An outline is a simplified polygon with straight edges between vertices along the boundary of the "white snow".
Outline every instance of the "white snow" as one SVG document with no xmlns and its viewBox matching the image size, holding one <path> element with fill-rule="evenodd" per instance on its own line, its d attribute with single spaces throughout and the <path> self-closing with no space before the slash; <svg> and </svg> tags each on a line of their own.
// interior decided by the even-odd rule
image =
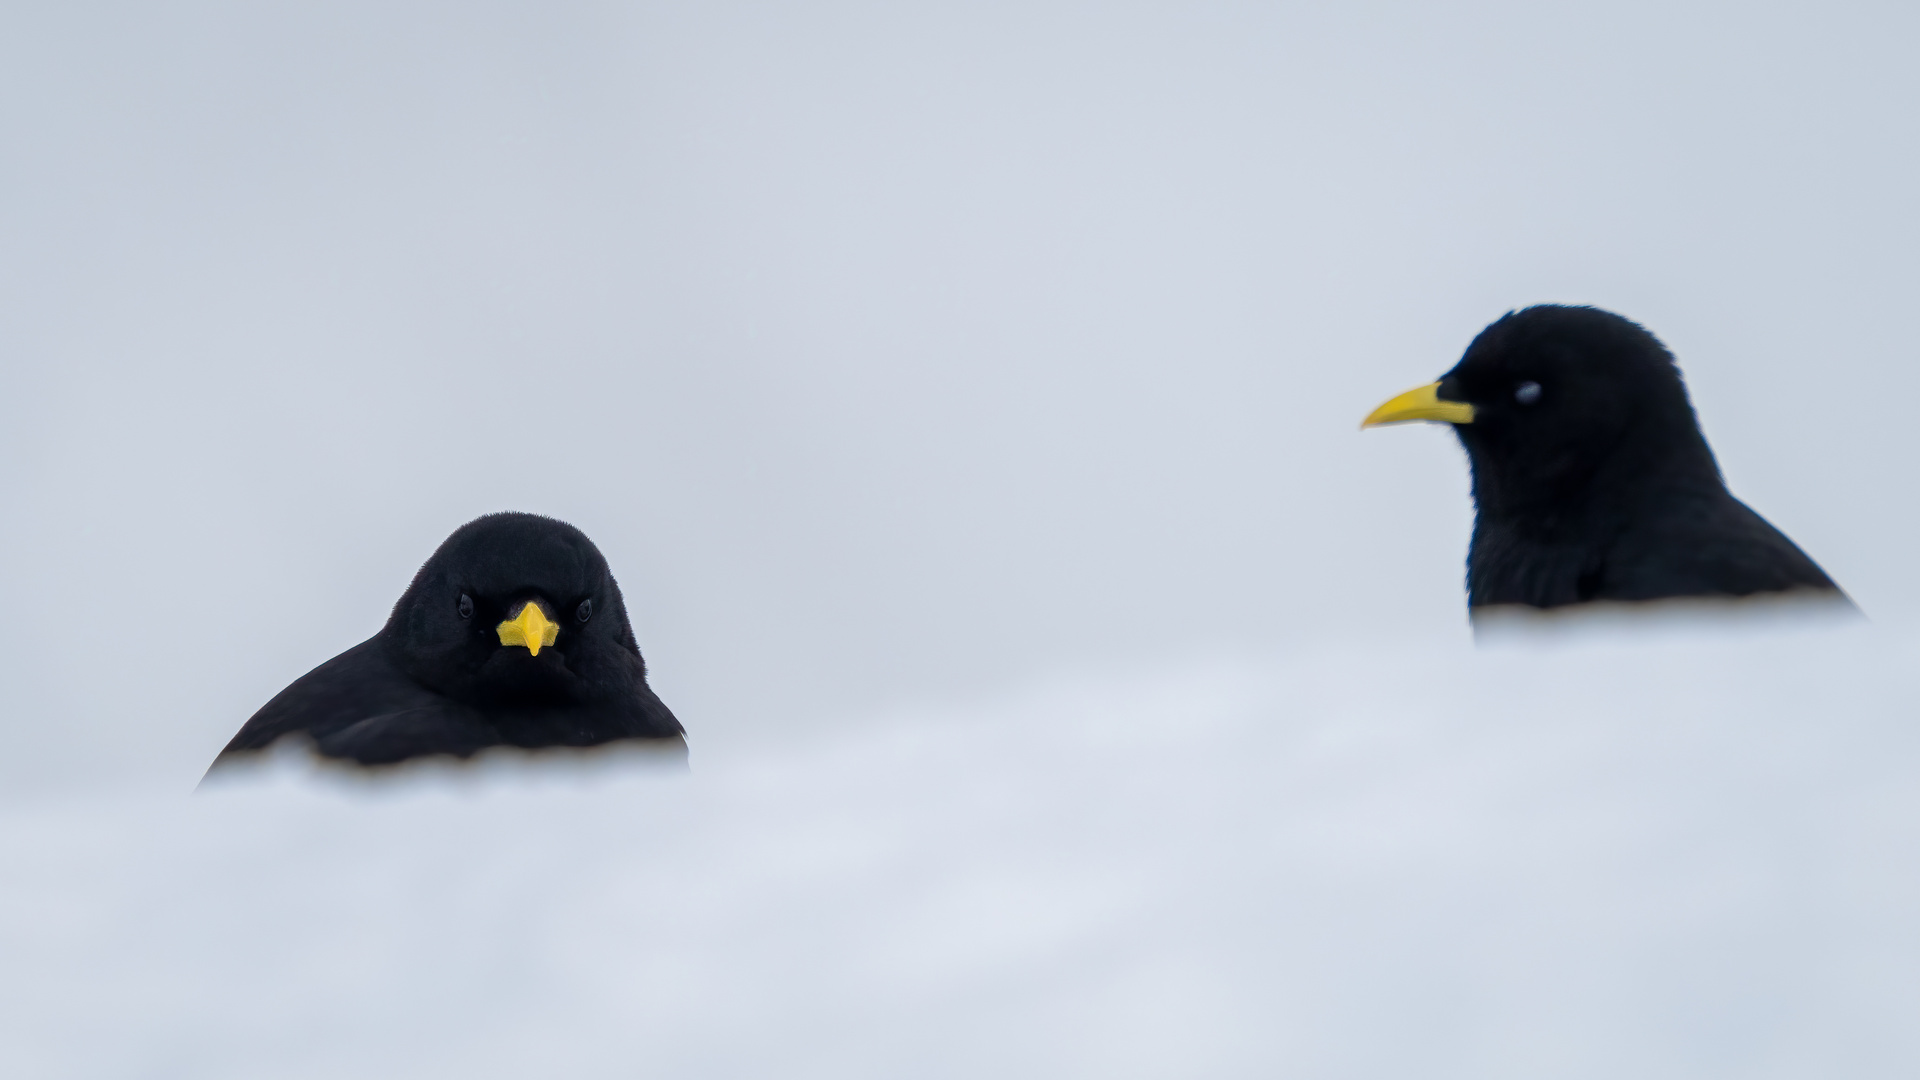
<svg viewBox="0 0 1920 1080">
<path fill-rule="evenodd" d="M 1915 638 L 1867 628 L 1578 641 L 1551 648 L 1333 649 L 1060 681 L 1009 700 L 852 722 L 828 736 L 702 754 L 683 772 L 627 756 L 422 770 L 371 784 L 293 763 L 204 792 L 59 798 L 0 810 L 0 1075 L 24 1077 L 1133 1077 L 1910 1077 L 1920 1060 L 1920 734 L 1913 721 Z"/>
</svg>

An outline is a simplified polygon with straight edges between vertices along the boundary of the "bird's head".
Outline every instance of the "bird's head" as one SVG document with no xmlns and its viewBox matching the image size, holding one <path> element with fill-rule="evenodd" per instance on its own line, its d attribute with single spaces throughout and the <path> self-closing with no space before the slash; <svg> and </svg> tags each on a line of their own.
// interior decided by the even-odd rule
<svg viewBox="0 0 1920 1080">
<path fill-rule="evenodd" d="M 1625 481 L 1720 482 L 1672 355 L 1650 332 L 1626 318 L 1594 308 L 1544 305 L 1513 312 L 1483 329 L 1458 363 L 1437 382 L 1389 399 L 1365 419 L 1363 427 L 1427 419 L 1451 424 L 1471 459 L 1476 500 L 1483 512 L 1536 515 L 1577 509 L 1603 474 Z"/>
<path fill-rule="evenodd" d="M 583 533 L 564 522 L 526 513 L 498 513 L 479 518 L 453 533 L 424 565 L 395 608 L 383 635 L 411 676 L 433 690 L 477 706 L 560 705 L 617 696 L 645 674 L 621 594 L 604 557 Z"/>
</svg>

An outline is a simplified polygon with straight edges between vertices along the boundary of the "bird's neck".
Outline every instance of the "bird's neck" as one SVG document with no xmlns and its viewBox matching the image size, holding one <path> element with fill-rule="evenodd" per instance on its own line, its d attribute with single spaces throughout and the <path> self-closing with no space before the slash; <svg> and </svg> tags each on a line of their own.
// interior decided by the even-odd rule
<svg viewBox="0 0 1920 1080">
<path fill-rule="evenodd" d="M 1476 537 L 1495 531 L 1514 541 L 1552 546 L 1586 546 L 1609 541 L 1622 528 L 1651 509 L 1678 499 L 1711 499 L 1730 498 L 1710 449 L 1698 434 L 1663 444 L 1632 438 L 1621 439 L 1612 452 L 1588 459 L 1583 455 L 1567 462 L 1529 460 L 1494 463 L 1470 453 L 1476 516 Z"/>
</svg>

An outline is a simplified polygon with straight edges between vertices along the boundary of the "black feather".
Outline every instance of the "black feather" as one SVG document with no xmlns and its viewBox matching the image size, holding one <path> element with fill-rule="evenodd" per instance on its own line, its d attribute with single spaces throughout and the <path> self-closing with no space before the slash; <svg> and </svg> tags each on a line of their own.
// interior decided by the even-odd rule
<svg viewBox="0 0 1920 1080">
<path fill-rule="evenodd" d="M 325 756 L 374 766 L 432 754 L 466 757 L 488 747 L 582 747 L 629 739 L 651 739 L 684 751 L 683 728 L 650 688 L 621 593 L 603 556 L 585 535 L 569 524 L 532 514 L 502 513 L 484 516 L 455 531 L 421 568 L 378 634 L 297 679 L 252 716 L 216 759 L 215 767 L 266 748 L 286 735 L 303 735 Z M 529 600 L 562 617 L 555 642 L 534 655 L 526 647 L 501 645 L 496 626 Z M 590 599 L 590 619 L 582 624 L 574 615 Z"/>
<path fill-rule="evenodd" d="M 1545 305 L 1511 313 L 1484 329 L 1440 383 L 1439 398 L 1473 404 L 1474 420 L 1453 426 L 1470 459 L 1476 514 L 1467 575 L 1470 608 L 1512 604 L 1548 608 L 1599 600 L 1638 601 L 1691 596 L 1741 596 L 1809 589 L 1841 595 L 1833 580 L 1789 539 L 1730 493 L 1700 428 L 1673 356 L 1648 330 L 1618 315 L 1588 307 Z"/>
</svg>

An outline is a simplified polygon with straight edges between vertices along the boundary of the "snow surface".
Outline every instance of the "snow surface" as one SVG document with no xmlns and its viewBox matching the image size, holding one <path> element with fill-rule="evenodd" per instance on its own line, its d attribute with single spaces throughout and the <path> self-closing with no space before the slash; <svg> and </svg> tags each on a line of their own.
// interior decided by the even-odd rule
<svg viewBox="0 0 1920 1080">
<path fill-rule="evenodd" d="M 45 801 L 0 811 L 0 1074 L 25 1077 L 668 1076 L 1910 1077 L 1920 1050 L 1920 735 L 1912 721 L 1914 639 L 1860 626 L 1782 633 L 1576 641 L 1549 648 L 1338 649 L 1060 681 L 1009 700 L 870 719 L 825 736 L 702 756 L 697 729 L 690 772 L 623 757 L 422 769 L 372 784 L 292 762 L 191 797 L 175 792 Z"/>
</svg>

